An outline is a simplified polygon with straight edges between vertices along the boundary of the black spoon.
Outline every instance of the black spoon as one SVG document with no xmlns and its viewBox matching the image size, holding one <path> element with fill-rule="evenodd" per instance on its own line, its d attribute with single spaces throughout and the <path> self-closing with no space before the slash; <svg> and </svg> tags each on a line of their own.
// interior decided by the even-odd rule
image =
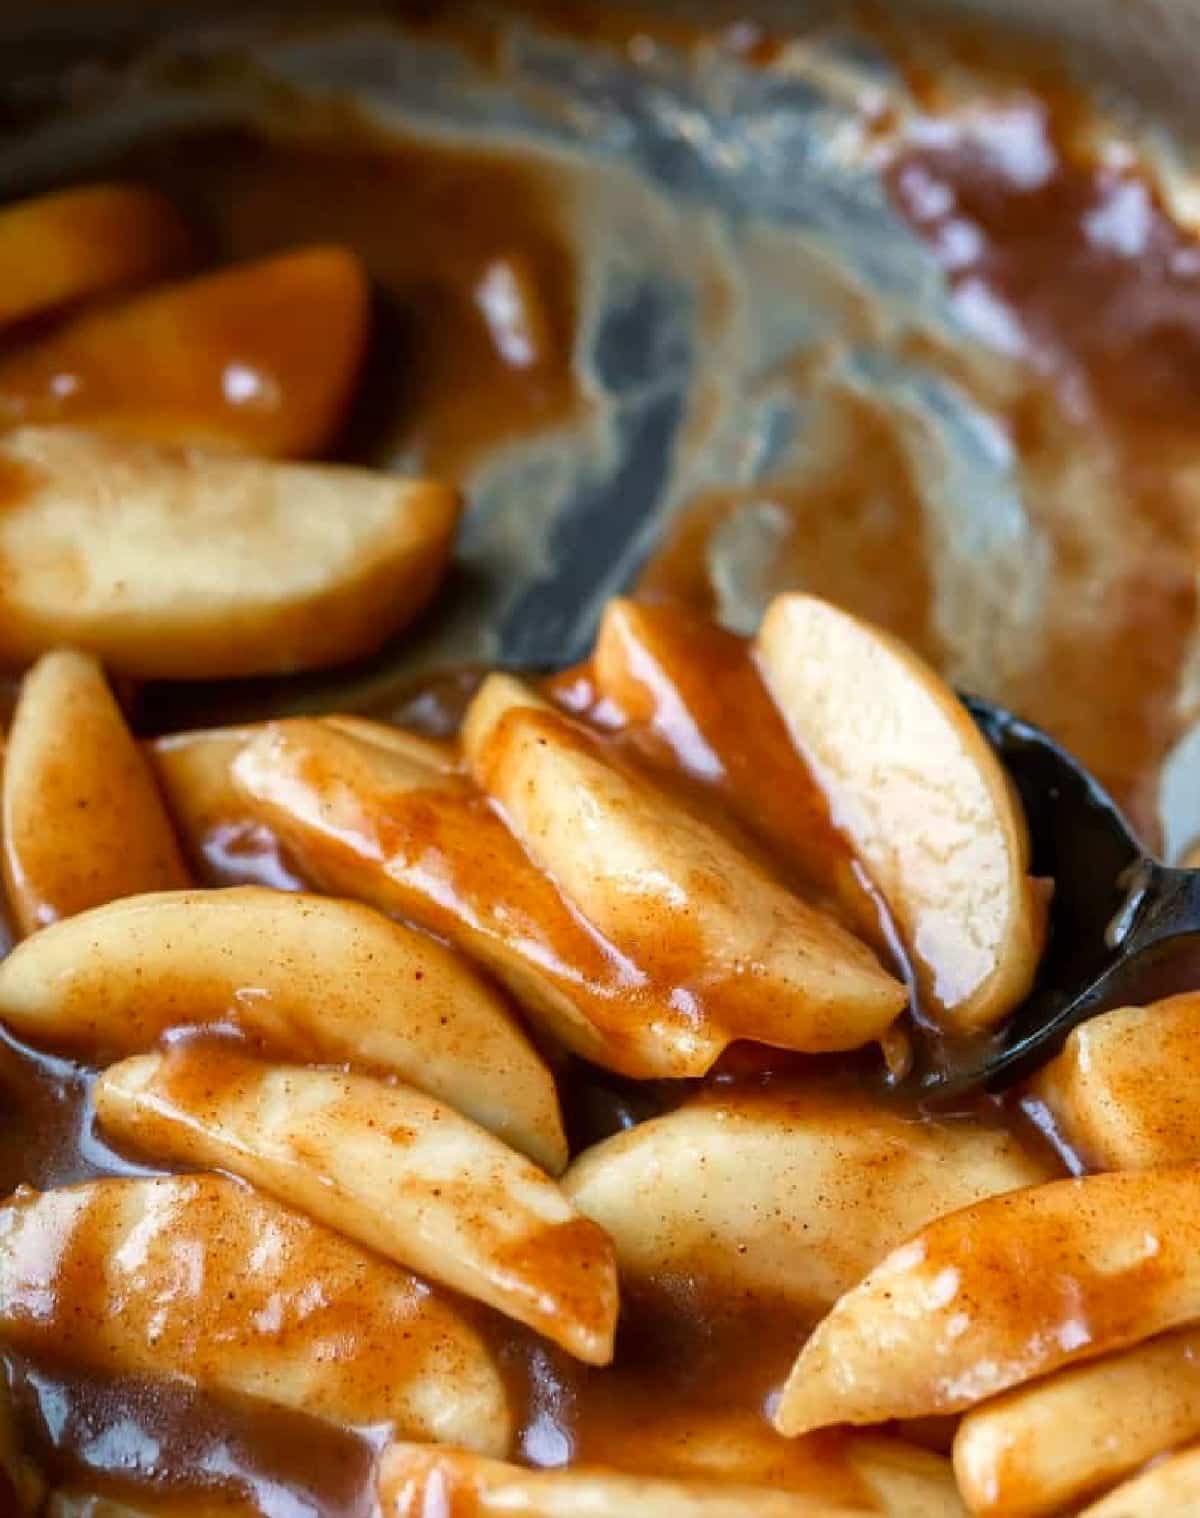
<svg viewBox="0 0 1200 1518">
<path fill-rule="evenodd" d="M 964 695 L 964 704 L 1011 776 L 1025 808 L 1031 839 L 1033 873 L 1054 880 L 1048 940 L 1032 993 L 993 1037 L 970 1057 L 920 1071 L 921 1087 L 934 1097 L 953 1096 L 981 1086 L 999 1090 L 1020 1080 L 1056 1053 L 1072 1029 L 1103 1010 L 1200 985 L 1200 961 L 1194 951 L 1200 943 L 1200 870 L 1170 868 L 1144 853 L 1115 803 L 1092 776 L 1045 733 L 990 702 Z"/>
</svg>

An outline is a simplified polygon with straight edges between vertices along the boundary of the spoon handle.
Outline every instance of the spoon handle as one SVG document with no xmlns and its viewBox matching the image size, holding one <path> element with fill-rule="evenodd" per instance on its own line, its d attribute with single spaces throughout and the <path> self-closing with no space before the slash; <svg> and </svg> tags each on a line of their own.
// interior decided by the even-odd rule
<svg viewBox="0 0 1200 1518">
<path fill-rule="evenodd" d="M 1104 934 L 1112 957 L 1076 994 L 1054 1006 L 1034 998 L 1021 1019 L 1031 1028 L 1027 1035 L 1012 1037 L 1003 1051 L 989 1061 L 987 1083 L 993 1090 L 1014 1084 L 1053 1056 L 1074 1028 L 1099 1012 L 1130 1003 L 1144 1003 L 1186 989 L 1200 989 L 1200 871 L 1169 867 L 1145 857 L 1129 869 L 1123 882 L 1127 894 Z"/>
<path fill-rule="evenodd" d="M 1181 939 L 1200 934 L 1200 870 L 1170 867 L 1146 858 L 1131 871 L 1127 901 L 1108 928 L 1109 941 L 1122 957 L 1129 956 L 1135 958 Z"/>
</svg>

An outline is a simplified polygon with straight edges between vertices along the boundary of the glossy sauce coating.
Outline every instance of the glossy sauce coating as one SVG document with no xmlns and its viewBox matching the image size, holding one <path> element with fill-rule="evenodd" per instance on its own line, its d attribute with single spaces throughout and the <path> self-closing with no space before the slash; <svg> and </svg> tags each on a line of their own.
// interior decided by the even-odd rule
<svg viewBox="0 0 1200 1518">
<path fill-rule="evenodd" d="M 454 1306 L 416 1278 L 227 1178 L 205 1174 L 149 1180 L 104 1180 L 43 1194 L 21 1189 L 0 1210 L 0 1325 L 7 1347 L 87 1372 L 180 1379 L 226 1396 L 246 1396 L 343 1425 L 365 1427 L 394 1419 L 428 1437 L 447 1434 L 487 1453 L 506 1449 L 511 1415 L 503 1385 L 483 1343 Z"/>
<path fill-rule="evenodd" d="M 604 1053 L 608 1065 L 632 1075 L 695 1074 L 707 1069 L 726 1040 L 699 1027 L 687 1004 L 672 998 L 670 985 L 657 982 L 613 948 L 572 910 L 548 877 L 537 871 L 484 797 L 461 780 L 397 763 L 315 723 L 294 722 L 270 730 L 237 760 L 236 773 L 249 801 L 274 826 L 303 870 L 326 890 L 353 896 L 417 923 L 471 953 L 552 1024 L 557 1036 L 582 1055 Z M 655 1042 L 673 1049 L 673 1059 L 655 1061 L 649 1051 Z M 659 1034 L 644 1049 L 640 1031 L 645 1023 Z"/>
</svg>

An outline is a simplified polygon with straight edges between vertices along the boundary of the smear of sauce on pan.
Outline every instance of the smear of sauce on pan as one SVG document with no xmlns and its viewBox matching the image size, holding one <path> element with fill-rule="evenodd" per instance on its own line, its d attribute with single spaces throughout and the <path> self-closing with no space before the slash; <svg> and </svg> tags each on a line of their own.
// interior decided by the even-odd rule
<svg viewBox="0 0 1200 1518">
<path fill-rule="evenodd" d="M 1081 161 L 1055 131 L 1046 102 L 1020 96 L 960 119 L 919 123 L 890 166 L 889 187 L 906 218 L 931 245 L 952 287 L 956 312 L 983 341 L 1026 363 L 1034 378 L 1002 415 L 1022 464 L 1026 506 L 1050 549 L 1052 598 L 1045 612 L 1042 645 L 1019 687 L 1005 693 L 1013 707 L 1056 732 L 1146 823 L 1157 768 L 1181 727 L 1176 691 L 1195 626 L 1200 390 L 1200 241 L 1173 224 L 1149 180 L 1130 164 Z M 1071 453 L 1084 461 L 1084 479 L 1072 478 Z"/>
</svg>

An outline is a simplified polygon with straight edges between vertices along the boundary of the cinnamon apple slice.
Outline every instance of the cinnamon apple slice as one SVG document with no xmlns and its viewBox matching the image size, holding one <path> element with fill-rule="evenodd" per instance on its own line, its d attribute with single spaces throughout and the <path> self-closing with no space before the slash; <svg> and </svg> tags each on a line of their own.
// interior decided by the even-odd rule
<svg viewBox="0 0 1200 1518">
<path fill-rule="evenodd" d="M 447 947 L 356 903 L 247 886 L 223 890 L 166 892 L 130 898 L 58 923 L 27 940 L 0 964 L 0 1020 L 29 1040 L 102 1061 L 152 1049 L 164 1032 L 176 1027 L 231 1027 L 282 1057 L 340 1063 L 398 1076 L 471 1117 L 553 1172 L 564 1167 L 566 1150 L 553 1077 L 496 992 Z"/>
<path fill-rule="evenodd" d="M 397 1443 L 385 1451 L 380 1466 L 378 1488 L 381 1518 L 425 1518 L 431 1514 L 462 1514 L 477 1518 L 660 1518 L 863 1518 L 862 1504 L 844 1505 L 819 1496 L 723 1481 L 665 1479 L 631 1475 L 618 1470 L 596 1467 L 535 1470 L 453 1449 Z"/>
<path fill-rule="evenodd" d="M 1167 1515 L 1183 1515 L 1200 1511 L 1200 1448 L 1193 1448 L 1153 1466 L 1079 1512 L 1078 1518 L 1163 1518 Z"/>
<path fill-rule="evenodd" d="M 1200 994 L 1191 991 L 1141 1007 L 1122 1007 L 1093 1018 L 1070 1033 L 1062 1052 L 1040 1070 L 1030 1085 L 1029 1097 L 1045 1106 L 1060 1137 L 1093 1169 L 1132 1169 L 1200 1160 Z"/>
<path fill-rule="evenodd" d="M 809 1052 L 856 1048 L 881 1036 L 906 1003 L 905 989 L 883 970 L 870 950 L 829 916 L 786 889 L 730 838 L 641 773 L 620 762 L 577 724 L 555 712 L 534 707 L 518 689 L 494 686 L 491 677 L 476 699 L 487 715 L 464 722 L 464 748 L 475 778 L 500 806 L 506 820 L 534 863 L 554 880 L 566 897 L 618 950 L 695 1010 L 695 1021 L 720 1027 L 730 1040 L 738 1038 Z"/>
<path fill-rule="evenodd" d="M 1046 1518 L 1072 1509 L 1084 1497 L 1129 1475 L 1151 1459 L 1200 1438 L 1200 1329 L 1186 1329 L 1018 1387 L 967 1412 L 958 1427 L 953 1450 L 957 1481 L 972 1513 L 982 1518 Z"/>
<path fill-rule="evenodd" d="M 860 1098 L 811 1090 L 706 1096 L 609 1138 L 579 1155 L 564 1176 L 564 1190 L 583 1214 L 597 1221 L 614 1240 L 623 1280 L 670 1294 L 675 1282 L 686 1278 L 717 1301 L 764 1300 L 786 1305 L 796 1315 L 823 1312 L 921 1225 L 981 1198 L 1045 1181 L 1055 1173 L 1050 1165 L 1026 1153 L 1011 1135 L 967 1121 L 914 1123 Z"/>
<path fill-rule="evenodd" d="M 201 1174 L 157 1179 L 108 1179 L 41 1193 L 24 1188 L 0 1207 L 0 1339 L 8 1349 L 103 1375 L 172 1378 L 216 1394 L 251 1397 L 348 1427 L 382 1425 L 410 1438 L 450 1441 L 489 1455 L 506 1453 L 513 1423 L 501 1371 L 481 1338 L 452 1301 L 400 1268 L 228 1177 Z"/>
<path fill-rule="evenodd" d="M 0 209 L 0 327 L 158 278 L 185 263 L 190 253 L 190 237 L 176 209 L 159 194 L 134 184 L 103 183 L 50 193 Z"/>
<path fill-rule="evenodd" d="M 774 1413 L 775 1426 L 789 1437 L 835 1423 L 869 1423 L 957 1412 L 1039 1376 L 1200 1321 L 1200 1166 L 1063 1179 L 981 1201 L 931 1223 L 899 1247 L 836 1304 L 801 1350 Z"/>
<path fill-rule="evenodd" d="M 253 818 L 252 809 L 234 781 L 233 766 L 241 751 L 266 729 L 264 724 L 201 729 L 166 735 L 147 744 L 148 755 L 189 859 L 202 882 L 211 883 L 215 865 L 219 877 L 246 871 L 247 880 L 221 879 L 221 883 L 258 883 L 293 889 L 303 888 L 280 844 L 267 826 Z M 328 715 L 319 719 L 324 726 L 450 776 L 460 768 L 455 746 L 376 720 L 352 715 Z"/>
<path fill-rule="evenodd" d="M 252 814 L 279 838 L 307 878 L 324 890 L 360 899 L 444 938 L 482 965 L 516 997 L 532 1021 L 576 1053 L 606 1067 L 639 1078 L 704 1075 L 730 1041 L 728 1031 L 699 1020 L 662 985 L 613 950 L 567 903 L 553 881 L 536 867 L 486 799 L 468 779 L 376 743 L 362 741 L 319 720 L 296 719 L 272 724 L 243 749 L 234 763 L 234 777 Z"/>
<path fill-rule="evenodd" d="M 273 457 L 311 457 L 327 450 L 343 422 L 359 372 L 366 341 L 369 294 L 366 273 L 356 255 L 343 248 L 320 246 L 218 271 L 77 316 L 55 332 L 0 359 L 0 424 L 8 426 L 66 424 L 108 431 L 140 440 L 232 449 Z"/>
<path fill-rule="evenodd" d="M 598 634 L 591 667 L 598 692 L 620 710 L 655 754 L 663 750 L 682 768 L 716 788 L 741 818 L 794 868 L 800 885 L 823 903 L 829 903 L 853 929 L 875 945 L 881 940 L 879 910 L 866 887 L 848 840 L 832 825 L 828 801 L 802 760 L 754 662 L 747 641 L 690 612 L 676 607 L 615 599 L 608 604 Z"/>
<path fill-rule="evenodd" d="M 220 1167 L 397 1263 L 526 1324 L 586 1362 L 603 1365 L 611 1359 L 617 1307 L 616 1269 L 611 1244 L 601 1229 L 578 1213 L 547 1174 L 451 1107 L 403 1084 L 388 1084 L 368 1075 L 264 1063 L 216 1043 L 189 1041 L 165 1053 L 142 1056 L 113 1065 L 100 1077 L 94 1097 L 103 1130 L 142 1156 L 192 1168 Z"/>
<path fill-rule="evenodd" d="M 849 838 L 893 914 L 916 972 L 926 1012 L 956 1031 L 972 1031 L 996 1024 L 1026 995 L 1033 981 L 1044 937 L 1044 897 L 1030 877 L 1026 822 L 1007 775 L 961 703 L 939 677 L 897 639 L 825 602 L 804 594 L 787 594 L 771 604 L 758 635 L 757 653 L 765 679 L 804 759 L 826 793 L 834 820 Z"/>
<path fill-rule="evenodd" d="M 722 1481 L 822 1498 L 836 1507 L 841 1504 L 889 1518 L 966 1518 L 949 1459 L 894 1435 L 872 1431 L 841 1431 L 831 1439 L 820 1434 L 808 1440 L 785 1440 L 772 1429 L 755 1406 L 673 1404 L 652 1383 L 634 1387 L 627 1377 L 603 1417 L 591 1420 L 581 1431 L 573 1454 L 576 1462 L 644 1475 L 699 1482 Z"/>
<path fill-rule="evenodd" d="M 4 871 L 10 905 L 23 934 L 114 899 L 149 891 L 181 888 L 190 884 L 174 833 L 151 772 L 95 659 L 63 650 L 44 656 L 23 681 L 8 740 L 2 790 Z"/>
<path fill-rule="evenodd" d="M 0 440 L 0 662 L 19 665 L 56 646 L 71 645 L 96 655 L 111 669 L 141 677 L 211 678 L 319 667 L 369 652 L 412 619 L 430 600 L 446 567 L 460 504 L 454 491 L 433 482 L 408 481 L 345 466 L 282 464 L 140 444 L 64 429 L 31 427 Z"/>
</svg>

